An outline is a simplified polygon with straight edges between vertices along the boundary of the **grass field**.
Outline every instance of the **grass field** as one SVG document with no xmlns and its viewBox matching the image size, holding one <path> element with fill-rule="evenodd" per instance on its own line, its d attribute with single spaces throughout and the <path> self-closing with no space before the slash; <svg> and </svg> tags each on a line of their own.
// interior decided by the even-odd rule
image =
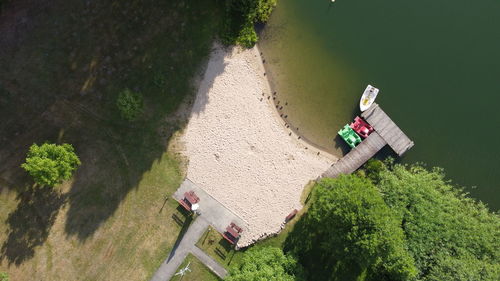
<svg viewBox="0 0 500 281">
<path fill-rule="evenodd" d="M 179 275 L 171 278 L 170 281 L 217 281 L 222 280 L 213 273 L 201 262 L 197 258 L 190 254 L 189 254 L 181 265 L 176 272 L 179 272 L 180 269 L 185 268 L 189 264 L 189 268 L 191 271 L 186 273 L 183 277 Z"/>
<path fill-rule="evenodd" d="M 234 250 L 234 246 L 230 244 L 227 240 L 222 237 L 220 233 L 210 226 L 201 237 L 199 241 L 196 244 L 197 247 L 201 249 L 227 269 L 231 265 L 233 256 L 238 252 Z"/>
<path fill-rule="evenodd" d="M 66 231 L 70 207 L 66 202 L 66 194 L 72 184 L 60 185 L 58 195 L 52 195 L 56 198 L 45 202 L 47 191 L 34 191 L 18 195 L 13 191 L 2 195 L 2 202 L 10 203 L 8 207 L 2 204 L 1 217 L 7 224 L 2 226 L 2 251 L 5 256 L 3 263 L 13 280 L 30 280 L 35 271 L 44 280 L 118 280 L 126 276 L 130 280 L 143 280 L 154 271 L 168 254 L 181 228 L 172 218 L 173 214 L 183 219 L 184 215 L 178 212 L 176 203 L 172 200 L 165 202 L 165 195 L 175 190 L 180 181 L 178 163 L 166 154 L 144 176 L 134 191 L 127 195 L 113 215 L 99 226 L 97 230 L 87 239 L 83 241 L 76 236 L 69 235 Z M 97 195 L 82 197 L 82 201 L 87 199 L 86 206 L 96 211 L 107 203 L 99 200 Z M 47 226 L 37 223 L 51 223 L 50 229 L 42 229 Z M 41 235 L 47 236 L 41 241 Z M 6 238 L 3 233 L 9 233 Z M 45 214 L 48 208 L 49 213 Z"/>
<path fill-rule="evenodd" d="M 182 227 L 171 216 L 184 219 L 173 200 L 166 200 L 181 183 L 183 171 L 181 160 L 168 145 L 173 134 L 181 128 L 183 120 L 174 113 L 181 103 L 193 95 L 193 78 L 199 73 L 207 58 L 214 38 L 221 26 L 222 1 L 203 0 L 185 1 L 78 1 L 74 0 L 36 1 L 8 1 L 0 16 L 0 126 L 0 269 L 7 272 L 12 280 L 123 280 L 146 280 L 168 254 Z M 19 167 L 30 145 L 44 141 L 73 144 L 83 164 L 72 179 L 53 189 L 36 187 Z M 115 107 L 116 97 L 125 87 L 143 93 L 145 106 L 143 116 L 131 124 L 121 120 Z"/>
</svg>

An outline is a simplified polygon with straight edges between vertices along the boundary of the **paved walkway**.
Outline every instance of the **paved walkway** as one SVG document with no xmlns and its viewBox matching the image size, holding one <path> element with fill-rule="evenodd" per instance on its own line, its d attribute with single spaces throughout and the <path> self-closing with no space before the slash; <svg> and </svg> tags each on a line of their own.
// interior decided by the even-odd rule
<svg viewBox="0 0 500 281">
<path fill-rule="evenodd" d="M 169 256 L 161 265 L 152 278 L 151 281 L 169 281 L 190 252 L 222 279 L 227 275 L 227 271 L 214 260 L 197 247 L 196 248 L 195 244 L 203 234 L 209 224 L 206 219 L 199 215 L 189 227 L 182 239 L 172 250 Z"/>
<path fill-rule="evenodd" d="M 196 257 L 217 275 L 222 279 L 227 275 L 227 271 L 218 263 L 195 245 L 209 225 L 213 226 L 220 233 L 224 232 L 226 227 L 232 222 L 243 228 L 243 236 L 248 229 L 247 223 L 228 208 L 214 198 L 201 188 L 197 186 L 187 178 L 173 195 L 174 199 L 179 200 L 184 198 L 184 193 L 193 190 L 200 199 L 200 205 L 198 211 L 200 214 L 190 226 L 182 238 L 182 240 L 175 245 L 168 258 L 164 261 L 150 281 L 168 281 L 173 276 L 188 254 L 191 253 Z"/>
<path fill-rule="evenodd" d="M 197 246 L 193 246 L 191 253 L 201 261 L 218 276 L 223 279 L 227 274 L 227 273 L 226 269 L 219 264 L 219 263 L 209 256 L 199 248 Z"/>
<path fill-rule="evenodd" d="M 218 201 L 214 198 L 202 188 L 186 178 L 177 191 L 173 195 L 173 199 L 180 200 L 184 198 L 184 193 L 188 191 L 194 191 L 200 199 L 198 212 L 201 213 L 201 217 L 208 221 L 215 229 L 221 233 L 225 232 L 227 227 L 232 221 L 243 229 L 242 236 L 248 232 L 248 223 L 233 212 L 229 208 Z"/>
</svg>

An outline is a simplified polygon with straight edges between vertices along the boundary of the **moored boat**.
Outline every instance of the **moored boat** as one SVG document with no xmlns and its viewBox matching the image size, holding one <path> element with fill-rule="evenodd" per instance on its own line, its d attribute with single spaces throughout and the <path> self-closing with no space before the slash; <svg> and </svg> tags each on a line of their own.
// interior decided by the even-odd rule
<svg viewBox="0 0 500 281">
<path fill-rule="evenodd" d="M 360 109 L 362 112 L 368 109 L 373 103 L 378 95 L 379 89 L 374 87 L 370 85 L 368 85 L 363 93 L 363 94 L 360 100 Z"/>
<path fill-rule="evenodd" d="M 366 138 L 368 137 L 370 133 L 374 131 L 373 127 L 368 124 L 368 123 L 358 116 L 356 116 L 353 123 L 350 124 L 350 127 L 360 136 L 364 138 Z"/>
<path fill-rule="evenodd" d="M 347 124 L 338 132 L 338 133 L 347 144 L 352 148 L 353 148 L 360 143 L 361 143 L 361 139 L 351 127 Z"/>
</svg>

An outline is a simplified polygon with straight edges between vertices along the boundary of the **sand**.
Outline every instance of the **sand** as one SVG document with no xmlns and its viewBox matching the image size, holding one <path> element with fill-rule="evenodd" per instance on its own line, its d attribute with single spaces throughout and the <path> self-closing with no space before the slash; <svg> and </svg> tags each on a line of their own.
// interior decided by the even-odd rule
<svg viewBox="0 0 500 281">
<path fill-rule="evenodd" d="M 204 77 L 200 84 L 190 117 L 181 140 L 184 144 L 184 153 L 188 160 L 187 177 L 247 222 L 248 230 L 243 233 L 238 243 L 238 247 L 243 247 L 281 230 L 286 216 L 294 209 L 301 209 L 300 197 L 304 186 L 310 181 L 315 179 L 337 160 L 334 156 L 318 150 L 304 142 L 285 125 L 286 121 L 281 118 L 272 101 L 272 94 L 257 46 L 247 51 L 237 47 L 227 49 L 215 46 L 210 58 Z"/>
</svg>

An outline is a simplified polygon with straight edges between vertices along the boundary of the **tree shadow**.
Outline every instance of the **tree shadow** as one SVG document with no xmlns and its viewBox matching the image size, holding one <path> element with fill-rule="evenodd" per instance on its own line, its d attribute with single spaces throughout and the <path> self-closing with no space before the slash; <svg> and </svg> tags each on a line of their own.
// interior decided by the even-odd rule
<svg viewBox="0 0 500 281">
<path fill-rule="evenodd" d="M 42 245 L 46 240 L 58 214 L 59 210 L 66 202 L 67 196 L 50 187 L 37 188 L 39 187 L 30 187 L 18 194 L 17 200 L 19 200 L 18 207 L 14 212 L 9 214 L 6 222 L 9 227 L 8 236 L 7 240 L 2 244 L 0 260 L 6 259 L 9 264 L 14 264 L 18 265 L 33 256 L 36 247 Z"/>
<path fill-rule="evenodd" d="M 65 229 L 68 235 L 76 235 L 81 241 L 89 238 L 102 223 L 112 216 L 123 200 L 131 190 L 137 188 L 145 172 L 149 171 L 153 163 L 160 160 L 167 150 L 167 146 L 173 134 L 180 129 L 190 115 L 186 114 L 180 119 L 174 121 L 152 120 L 139 120 L 131 127 L 127 124 L 109 122 L 97 120 L 85 120 L 85 127 L 71 128 L 66 128 L 65 132 L 64 141 L 73 144 L 77 147 L 82 163 L 75 175 L 68 200 L 69 204 L 68 218 Z M 225 66 L 223 57 L 218 57 L 219 59 L 211 61 L 209 76 L 205 78 L 199 90 L 194 103 L 187 110 L 194 114 L 202 112 L 209 101 L 206 95 L 216 77 L 223 72 Z M 160 113 L 161 119 L 168 117 L 169 113 Z"/>
<path fill-rule="evenodd" d="M 183 217 L 185 218 L 182 224 L 182 227 L 171 251 L 167 259 L 167 263 L 168 262 L 174 257 L 178 247 L 180 244 L 185 234 L 189 228 L 189 227 L 193 221 L 193 216 L 190 214 Z M 178 222 L 177 219 L 176 222 Z"/>
<path fill-rule="evenodd" d="M 182 1 L 147 0 L 130 3 L 111 1 L 46 1 L 42 11 L 37 10 L 38 5 L 17 7 L 23 16 L 22 21 L 0 15 L 0 33 L 9 32 L 10 36 L 0 37 L 0 146 L 0 158 L 3 162 L 0 168 L 0 180 L 14 191 L 26 175 L 20 166 L 30 145 L 46 141 L 58 143 L 72 143 L 82 162 L 75 174 L 69 191 L 64 195 L 45 189 L 25 191 L 19 190 L 19 205 L 6 222 L 10 228 L 8 240 L 2 246 L 2 256 L 12 263 L 19 264 L 33 256 L 35 247 L 44 243 L 60 207 L 67 202 L 68 211 L 64 229 L 68 236 L 74 236 L 83 241 L 89 238 L 112 216 L 129 193 L 136 188 L 155 162 L 162 159 L 172 135 L 181 128 L 189 114 L 179 118 L 170 118 L 186 100 L 193 100 L 196 85 L 192 84 L 192 78 L 200 74 L 213 47 L 212 42 L 217 30 L 213 8 L 213 2 L 209 0 L 196 0 L 196 5 L 187 5 Z M 123 122 L 116 109 L 116 97 L 122 88 L 129 88 L 144 94 L 145 107 L 143 117 L 132 123 Z M 184 110 L 188 112 L 200 113 L 209 101 L 205 94 L 216 78 L 225 70 L 224 58 L 213 61 L 210 77 L 205 77 L 203 87 L 199 90 L 196 109 L 191 111 L 192 102 Z M 164 82 L 158 75 L 165 77 Z"/>
</svg>

